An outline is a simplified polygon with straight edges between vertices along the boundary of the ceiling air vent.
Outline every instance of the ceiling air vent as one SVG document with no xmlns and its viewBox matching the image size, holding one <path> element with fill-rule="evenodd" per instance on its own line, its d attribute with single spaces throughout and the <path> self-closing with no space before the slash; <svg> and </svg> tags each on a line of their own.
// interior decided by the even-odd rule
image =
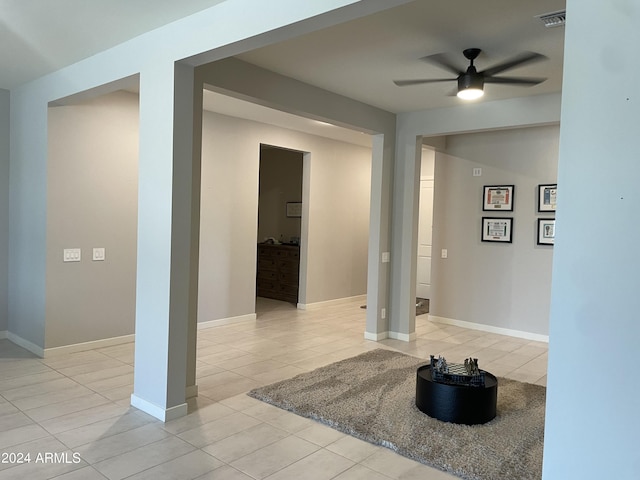
<svg viewBox="0 0 640 480">
<path fill-rule="evenodd" d="M 543 23 L 545 27 L 549 28 L 553 27 L 564 26 L 566 21 L 566 10 L 561 10 L 563 11 L 559 11 L 537 15 L 536 18 L 539 18 Z"/>
</svg>

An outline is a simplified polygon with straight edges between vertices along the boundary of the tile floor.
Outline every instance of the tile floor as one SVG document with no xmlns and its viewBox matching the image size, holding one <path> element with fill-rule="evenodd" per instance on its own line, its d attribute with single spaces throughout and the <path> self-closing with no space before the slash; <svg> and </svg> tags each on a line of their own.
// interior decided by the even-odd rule
<svg viewBox="0 0 640 480">
<path fill-rule="evenodd" d="M 40 359 L 5 340 L 0 341 L 0 479 L 40 479 L 75 480 L 112 479 L 141 479 L 301 480 L 384 480 L 395 479 L 450 480 L 454 477 L 394 454 L 389 450 L 363 442 L 316 423 L 252 399 L 245 392 L 260 385 L 271 383 L 376 348 L 389 348 L 427 359 L 430 353 L 445 355 L 449 361 L 459 362 L 470 355 L 479 358 L 480 367 L 495 374 L 542 385 L 546 382 L 547 344 L 433 323 L 424 315 L 416 319 L 417 340 L 409 343 L 387 339 L 379 343 L 363 340 L 365 312 L 357 301 L 308 311 L 298 311 L 291 305 L 259 298 L 257 321 L 199 330 L 197 368 L 199 396 L 190 402 L 190 415 L 165 424 L 129 406 L 133 377 L 133 343 Z M 27 453 L 31 456 L 29 463 L 15 463 Z"/>
</svg>

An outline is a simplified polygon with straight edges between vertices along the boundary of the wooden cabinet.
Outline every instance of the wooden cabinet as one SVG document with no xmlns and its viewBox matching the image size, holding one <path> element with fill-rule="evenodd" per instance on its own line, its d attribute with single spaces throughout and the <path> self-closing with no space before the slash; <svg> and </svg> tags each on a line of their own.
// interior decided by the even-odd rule
<svg viewBox="0 0 640 480">
<path fill-rule="evenodd" d="M 281 300 L 297 304 L 298 298 L 299 272 L 299 246 L 289 245 L 280 245 L 258 244 L 257 260 L 257 296 Z"/>
</svg>

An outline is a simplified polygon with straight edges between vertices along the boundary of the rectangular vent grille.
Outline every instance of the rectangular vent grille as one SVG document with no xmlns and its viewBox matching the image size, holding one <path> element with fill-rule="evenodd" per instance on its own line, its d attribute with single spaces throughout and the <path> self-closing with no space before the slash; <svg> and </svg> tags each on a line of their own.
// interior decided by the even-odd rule
<svg viewBox="0 0 640 480">
<path fill-rule="evenodd" d="M 554 12 L 539 15 L 535 17 L 538 18 L 542 21 L 545 27 L 550 28 L 555 27 L 564 26 L 566 22 L 566 10 Z"/>
</svg>

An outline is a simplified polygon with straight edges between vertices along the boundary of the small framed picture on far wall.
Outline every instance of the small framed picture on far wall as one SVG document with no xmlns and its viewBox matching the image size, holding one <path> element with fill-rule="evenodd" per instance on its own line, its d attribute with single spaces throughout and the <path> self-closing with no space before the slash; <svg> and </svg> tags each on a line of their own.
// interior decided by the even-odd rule
<svg viewBox="0 0 640 480">
<path fill-rule="evenodd" d="M 302 202 L 287 202 L 286 205 L 286 216 L 289 217 L 301 217 L 302 215 Z"/>
<path fill-rule="evenodd" d="M 513 211 L 514 193 L 514 185 L 490 185 L 488 186 L 484 186 L 483 197 L 483 211 Z"/>
<path fill-rule="evenodd" d="M 554 245 L 555 235 L 555 218 L 538 218 L 538 232 L 537 245 Z"/>
<path fill-rule="evenodd" d="M 538 186 L 538 212 L 555 212 L 556 210 L 557 188 L 557 184 L 542 184 Z"/>
<path fill-rule="evenodd" d="M 481 240 L 484 242 L 493 242 L 512 243 L 512 235 L 513 217 L 497 217 L 493 218 L 489 217 L 482 217 L 482 235 Z"/>
</svg>

